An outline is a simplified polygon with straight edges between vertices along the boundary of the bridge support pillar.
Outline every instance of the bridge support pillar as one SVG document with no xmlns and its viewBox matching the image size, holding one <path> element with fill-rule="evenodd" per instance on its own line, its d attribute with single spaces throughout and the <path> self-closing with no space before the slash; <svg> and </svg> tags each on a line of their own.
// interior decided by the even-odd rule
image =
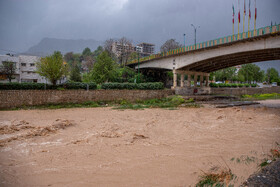
<svg viewBox="0 0 280 187">
<path fill-rule="evenodd" d="M 177 86 L 177 73 L 175 69 L 173 71 L 173 85 L 172 89 L 175 89 Z"/>
<path fill-rule="evenodd" d="M 196 89 L 197 85 L 197 78 L 198 76 L 196 72 L 194 75 L 194 86 Z"/>
<path fill-rule="evenodd" d="M 202 88 L 203 87 L 204 77 L 202 73 L 200 76 L 200 87 Z"/>
<path fill-rule="evenodd" d="M 191 74 L 188 74 L 188 76 L 187 87 L 189 87 L 190 89 L 191 85 Z"/>
<path fill-rule="evenodd" d="M 184 86 L 184 76 L 186 75 L 182 74 L 181 75 L 181 82 L 180 85 L 182 89 Z"/>
<path fill-rule="evenodd" d="M 209 85 L 209 75 L 207 75 L 206 78 L 206 82 L 205 86 L 208 87 Z"/>
</svg>

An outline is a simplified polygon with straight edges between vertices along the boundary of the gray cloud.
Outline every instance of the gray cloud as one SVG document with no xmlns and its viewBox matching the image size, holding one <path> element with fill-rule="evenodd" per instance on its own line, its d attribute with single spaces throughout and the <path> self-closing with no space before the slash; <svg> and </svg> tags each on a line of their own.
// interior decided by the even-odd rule
<svg viewBox="0 0 280 187">
<path fill-rule="evenodd" d="M 47 37 L 70 39 L 88 39 L 103 40 L 125 36 L 131 39 L 136 43 L 141 42 L 146 42 L 155 43 L 158 47 L 168 39 L 173 38 L 183 44 L 183 33 L 187 33 L 187 44 L 192 44 L 194 40 L 194 33 L 193 28 L 189 25 L 192 23 L 200 26 L 197 33 L 197 40 L 200 42 L 232 34 L 232 4 L 235 4 L 236 14 L 235 18 L 237 23 L 237 10 L 238 12 L 237 0 L 149 0 L 75 0 L 0 0 L 0 49 L 7 49 L 17 51 L 24 51 L 33 45 L 37 44 L 42 38 Z M 280 23 L 279 0 L 269 0 L 263 1 L 257 0 L 258 14 L 257 27 L 270 25 L 271 21 Z M 253 14 L 254 1 L 252 0 L 251 10 Z M 243 11 L 243 1 L 240 2 L 241 11 Z M 253 28 L 253 18 L 250 27 Z M 235 30 L 237 33 L 237 24 L 235 24 Z M 246 17 L 246 31 L 248 29 Z M 242 22 L 240 26 L 240 32 L 242 29 Z"/>
</svg>

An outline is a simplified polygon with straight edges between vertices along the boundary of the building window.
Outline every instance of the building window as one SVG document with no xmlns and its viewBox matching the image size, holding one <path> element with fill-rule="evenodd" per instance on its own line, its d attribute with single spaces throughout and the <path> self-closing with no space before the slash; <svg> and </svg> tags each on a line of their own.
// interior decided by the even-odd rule
<svg viewBox="0 0 280 187">
<path fill-rule="evenodd" d="M 33 63 L 30 64 L 31 67 L 36 65 Z"/>
<path fill-rule="evenodd" d="M 26 66 L 26 63 L 21 63 L 21 66 Z"/>
</svg>

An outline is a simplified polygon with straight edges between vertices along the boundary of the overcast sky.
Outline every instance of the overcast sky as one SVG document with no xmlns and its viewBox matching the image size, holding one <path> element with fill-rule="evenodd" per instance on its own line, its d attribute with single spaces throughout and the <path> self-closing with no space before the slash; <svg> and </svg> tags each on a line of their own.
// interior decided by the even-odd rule
<svg viewBox="0 0 280 187">
<path fill-rule="evenodd" d="M 197 42 L 205 41 L 232 34 L 232 4 L 234 4 L 236 13 L 235 20 L 235 32 L 237 32 L 237 24 L 238 0 L 0 0 L 0 49 L 23 52 L 32 46 L 40 42 L 41 39 L 45 37 L 65 39 L 94 39 L 100 41 L 104 41 L 110 38 L 119 38 L 124 36 L 134 41 L 135 44 L 142 42 L 147 42 L 157 44 L 157 49 L 168 39 L 173 38 L 183 44 L 183 34 L 186 33 L 187 46 L 194 43 L 194 30 L 191 26 L 192 23 L 200 27 L 197 32 Z M 257 28 L 269 25 L 273 22 L 280 23 L 280 0 L 257 0 L 258 15 L 257 22 Z M 251 0 L 251 4 L 252 18 L 250 28 L 253 29 L 254 6 L 255 6 L 254 0 Z M 240 0 L 240 7 L 242 13 L 244 0 Z M 246 20 L 245 28 L 248 29 L 248 16 Z M 240 31 L 243 29 L 242 22 L 240 26 Z M 247 8 L 249 0 L 246 0 Z M 5 52 L 0 50 L 0 54 Z"/>
</svg>

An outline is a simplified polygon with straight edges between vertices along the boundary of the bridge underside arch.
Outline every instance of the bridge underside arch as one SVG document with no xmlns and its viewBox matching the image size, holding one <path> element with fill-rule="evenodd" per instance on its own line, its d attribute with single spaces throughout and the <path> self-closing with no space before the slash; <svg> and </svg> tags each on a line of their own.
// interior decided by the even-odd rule
<svg viewBox="0 0 280 187">
<path fill-rule="evenodd" d="M 216 71 L 222 69 L 234 66 L 251 63 L 258 62 L 274 60 L 279 60 L 280 58 L 280 48 L 273 48 L 271 49 L 266 49 L 262 50 L 250 51 L 242 52 L 233 54 L 229 54 L 216 57 L 207 59 L 202 61 L 199 61 L 183 67 L 177 70 L 184 70 L 196 72 L 203 72 L 208 73 Z"/>
</svg>

